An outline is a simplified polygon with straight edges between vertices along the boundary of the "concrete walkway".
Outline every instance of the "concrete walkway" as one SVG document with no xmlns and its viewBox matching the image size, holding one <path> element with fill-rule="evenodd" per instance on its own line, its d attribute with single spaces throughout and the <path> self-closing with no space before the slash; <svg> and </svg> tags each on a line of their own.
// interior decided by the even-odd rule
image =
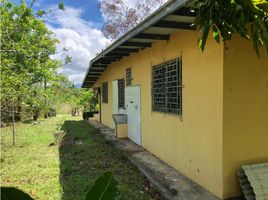
<svg viewBox="0 0 268 200">
<path fill-rule="evenodd" d="M 106 140 L 112 144 L 114 148 L 121 150 L 124 154 L 132 163 L 138 167 L 143 174 L 147 177 L 151 184 L 155 186 L 161 193 L 165 199 L 170 200 L 220 200 L 218 198 L 176 170 L 168 165 L 152 154 L 133 142 L 128 139 L 118 139 L 116 138 L 114 130 L 98 122 L 89 120 L 90 124 L 99 129 L 102 134 L 104 134 Z"/>
</svg>

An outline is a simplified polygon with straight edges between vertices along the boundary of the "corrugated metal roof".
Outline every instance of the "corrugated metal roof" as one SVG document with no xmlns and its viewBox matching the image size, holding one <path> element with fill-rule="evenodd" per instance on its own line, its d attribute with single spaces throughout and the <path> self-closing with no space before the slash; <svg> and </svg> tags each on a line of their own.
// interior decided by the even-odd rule
<svg viewBox="0 0 268 200">
<path fill-rule="evenodd" d="M 261 164 L 246 165 L 242 166 L 242 167 L 238 172 L 239 181 L 244 195 L 246 199 L 247 200 L 268 200 L 268 163 L 259 163 Z"/>
<path fill-rule="evenodd" d="M 196 30 L 192 23 L 197 13 L 196 11 L 190 8 L 193 0 L 170 0 L 160 8 L 153 13 L 148 17 L 124 35 L 113 43 L 99 54 L 93 59 L 91 61 L 85 77 L 82 84 L 82 88 L 87 88 L 91 87 L 98 79 L 105 70 L 108 65 L 134 53 L 138 52 L 146 48 L 150 48 L 153 43 L 158 40 L 169 40 L 169 36 L 179 29 Z"/>
</svg>

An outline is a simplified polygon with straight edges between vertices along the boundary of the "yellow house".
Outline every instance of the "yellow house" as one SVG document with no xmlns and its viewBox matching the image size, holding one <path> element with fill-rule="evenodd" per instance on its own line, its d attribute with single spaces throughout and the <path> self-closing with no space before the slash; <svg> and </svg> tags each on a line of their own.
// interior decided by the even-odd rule
<svg viewBox="0 0 268 200">
<path fill-rule="evenodd" d="M 189 9 L 187 0 L 171 0 L 135 27 L 112 44 L 92 60 L 83 82 L 83 88 L 98 88 L 100 99 L 100 121 L 107 126 L 114 127 L 112 114 L 127 114 L 128 137 L 221 199 L 224 199 L 241 195 L 236 173 L 241 165 L 268 161 L 268 55 L 263 49 L 260 60 L 256 55 L 250 42 L 236 36 L 230 41 L 217 44 L 210 36 L 203 54 L 197 47 L 199 32 L 192 24 L 196 11 Z"/>
</svg>

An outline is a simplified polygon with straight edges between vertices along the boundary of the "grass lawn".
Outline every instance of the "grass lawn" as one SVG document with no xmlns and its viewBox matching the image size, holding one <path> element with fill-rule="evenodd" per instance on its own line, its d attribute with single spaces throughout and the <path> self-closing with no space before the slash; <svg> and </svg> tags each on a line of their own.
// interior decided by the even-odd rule
<svg viewBox="0 0 268 200">
<path fill-rule="evenodd" d="M 28 193 L 36 199 L 49 200 L 84 200 L 86 192 L 93 183 L 97 177 L 106 171 L 112 171 L 119 182 L 119 194 L 118 199 L 127 200 L 134 200 L 161 199 L 159 193 L 153 188 L 150 185 L 140 173 L 129 161 L 125 159 L 121 153 L 113 149 L 107 144 L 98 130 L 94 128 L 86 122 L 82 121 L 81 117 L 77 117 L 57 116 L 59 117 L 43 120 L 39 125 L 25 124 L 17 124 L 16 129 L 17 132 L 16 145 L 12 146 L 11 127 L 1 128 L 1 186 L 11 186 L 19 188 Z M 67 130 L 67 134 L 72 135 L 75 140 L 82 140 L 82 144 L 64 145 L 59 147 L 55 145 L 50 147 L 49 144 L 54 142 L 54 134 L 57 129 Z"/>
</svg>

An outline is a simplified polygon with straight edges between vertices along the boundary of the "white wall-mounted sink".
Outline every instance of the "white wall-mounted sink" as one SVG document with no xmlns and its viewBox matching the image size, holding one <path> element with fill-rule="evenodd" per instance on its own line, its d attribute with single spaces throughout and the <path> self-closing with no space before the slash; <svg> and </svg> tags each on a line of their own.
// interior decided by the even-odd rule
<svg viewBox="0 0 268 200">
<path fill-rule="evenodd" d="M 116 125 L 119 124 L 127 124 L 127 115 L 125 114 L 112 114 L 112 117 Z"/>
</svg>

